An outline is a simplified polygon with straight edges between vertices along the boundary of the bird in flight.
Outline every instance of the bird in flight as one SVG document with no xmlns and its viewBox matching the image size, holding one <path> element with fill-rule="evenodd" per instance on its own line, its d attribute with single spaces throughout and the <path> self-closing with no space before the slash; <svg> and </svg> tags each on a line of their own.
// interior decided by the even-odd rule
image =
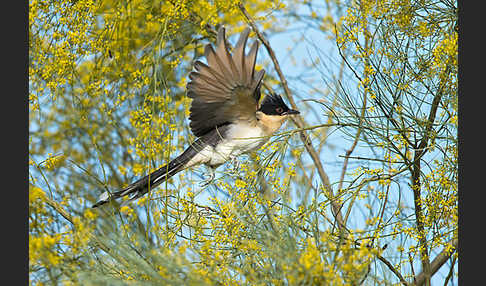
<svg viewBox="0 0 486 286">
<path fill-rule="evenodd" d="M 187 94 L 192 100 L 190 110 L 190 129 L 197 138 L 184 152 L 164 166 L 144 177 L 134 182 L 123 189 L 112 193 L 104 192 L 92 207 L 97 207 L 115 199 L 127 196 L 129 199 L 124 204 L 139 198 L 166 180 L 183 170 L 197 165 L 204 164 L 209 167 L 210 175 L 209 183 L 214 177 L 214 170 L 227 161 L 234 160 L 239 155 L 253 151 L 262 146 L 279 129 L 289 116 L 300 113 L 296 110 L 290 109 L 279 95 L 274 93 L 266 94 L 260 103 L 261 94 L 260 89 L 265 70 L 255 71 L 255 65 L 259 44 L 256 40 L 252 45 L 249 52 L 245 55 L 245 48 L 250 31 L 247 27 L 240 35 L 239 39 L 231 54 L 225 38 L 225 30 L 223 26 L 218 30 L 216 48 L 209 44 L 205 46 L 204 53 L 207 64 L 198 60 L 194 64 L 194 70 L 189 75 L 190 80 L 187 85 Z"/>
</svg>

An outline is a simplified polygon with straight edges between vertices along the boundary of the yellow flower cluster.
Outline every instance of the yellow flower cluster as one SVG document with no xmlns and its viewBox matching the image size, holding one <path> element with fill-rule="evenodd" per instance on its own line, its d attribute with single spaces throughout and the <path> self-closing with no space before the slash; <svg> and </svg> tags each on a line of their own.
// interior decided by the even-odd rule
<svg viewBox="0 0 486 286">
<path fill-rule="evenodd" d="M 45 169 L 52 170 L 58 167 L 63 163 L 66 158 L 66 156 L 64 155 L 57 155 L 53 156 L 52 153 L 48 153 L 48 157 L 49 156 L 44 162 Z"/>
</svg>

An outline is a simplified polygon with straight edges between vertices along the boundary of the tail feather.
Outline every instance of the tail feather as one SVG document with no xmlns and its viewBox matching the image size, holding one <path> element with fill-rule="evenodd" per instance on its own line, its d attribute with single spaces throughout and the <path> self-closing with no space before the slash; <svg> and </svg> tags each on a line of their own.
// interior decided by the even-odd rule
<svg viewBox="0 0 486 286">
<path fill-rule="evenodd" d="M 102 193 L 95 204 L 91 207 L 94 208 L 103 205 L 113 200 L 116 200 L 126 196 L 130 196 L 129 200 L 123 202 L 122 205 L 125 205 L 130 202 L 139 198 L 147 193 L 154 188 L 184 169 L 185 165 L 197 154 L 197 149 L 192 146 L 199 142 L 196 142 L 188 148 L 179 156 L 166 165 L 144 177 L 134 182 L 125 188 L 121 190 L 112 193 L 106 192 Z"/>
</svg>

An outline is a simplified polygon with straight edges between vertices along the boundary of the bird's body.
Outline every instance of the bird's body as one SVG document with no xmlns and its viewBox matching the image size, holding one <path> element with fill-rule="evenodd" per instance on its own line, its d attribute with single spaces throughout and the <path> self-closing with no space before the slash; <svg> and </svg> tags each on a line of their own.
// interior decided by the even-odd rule
<svg viewBox="0 0 486 286">
<path fill-rule="evenodd" d="M 242 154 L 250 152 L 259 148 L 268 140 L 268 136 L 261 128 L 245 123 L 240 123 L 238 124 L 231 124 L 227 125 L 227 128 L 218 128 L 212 136 L 219 136 L 224 132 L 224 138 L 222 135 L 219 141 L 215 146 L 210 144 L 206 145 L 202 150 L 187 163 L 186 167 L 188 168 L 199 164 L 203 164 L 215 168 L 229 160 Z"/>
<path fill-rule="evenodd" d="M 218 31 L 217 46 L 215 51 L 211 45 L 205 46 L 205 55 L 208 65 L 196 60 L 194 66 L 196 70 L 189 74 L 191 81 L 187 84 L 188 96 L 193 99 L 190 111 L 190 124 L 191 130 L 198 139 L 194 142 L 180 155 L 166 165 L 117 192 L 109 193 L 103 193 L 94 207 L 104 204 L 113 199 L 129 196 L 130 201 L 138 198 L 182 170 L 198 165 L 203 164 L 209 167 L 213 175 L 213 170 L 224 163 L 241 155 L 259 149 L 277 131 L 289 115 L 300 113 L 287 107 L 280 96 L 275 94 L 267 95 L 260 105 L 260 86 L 265 70 L 254 71 L 258 45 L 258 41 L 254 43 L 249 53 L 245 55 L 245 47 L 249 32 L 248 28 L 242 33 L 238 42 L 231 55 L 226 43 L 224 27 Z"/>
</svg>

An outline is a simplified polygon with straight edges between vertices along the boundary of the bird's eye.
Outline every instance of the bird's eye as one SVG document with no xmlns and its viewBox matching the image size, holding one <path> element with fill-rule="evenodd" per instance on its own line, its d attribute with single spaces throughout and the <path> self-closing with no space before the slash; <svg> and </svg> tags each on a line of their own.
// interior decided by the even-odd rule
<svg viewBox="0 0 486 286">
<path fill-rule="evenodd" d="M 283 108 L 281 107 L 277 107 L 276 110 L 276 112 L 280 114 L 281 113 L 283 112 Z"/>
</svg>

